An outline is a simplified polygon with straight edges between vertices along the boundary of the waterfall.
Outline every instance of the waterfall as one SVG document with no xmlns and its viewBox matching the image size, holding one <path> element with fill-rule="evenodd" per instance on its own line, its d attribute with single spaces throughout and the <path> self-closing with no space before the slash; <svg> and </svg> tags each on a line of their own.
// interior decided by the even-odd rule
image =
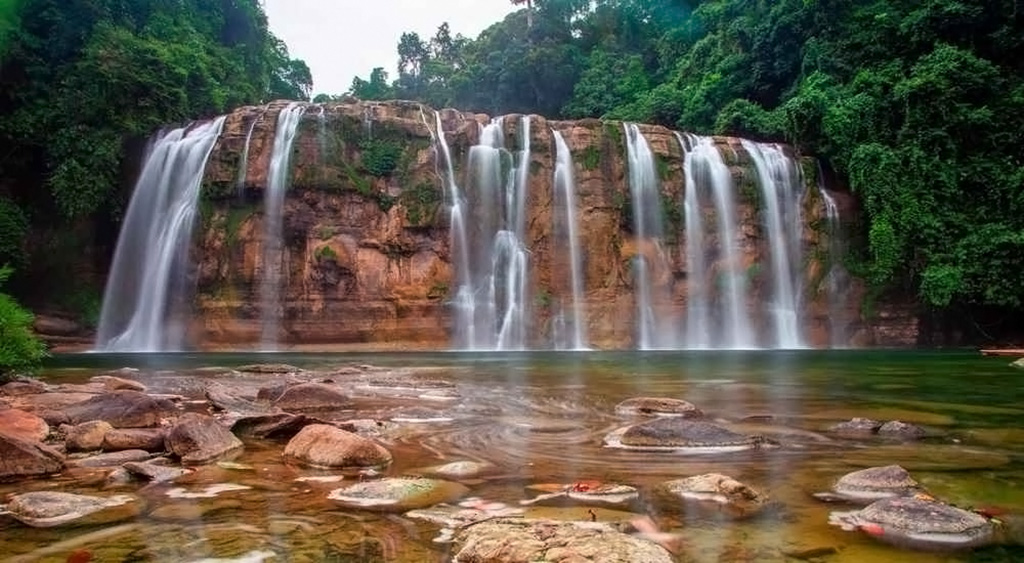
<svg viewBox="0 0 1024 563">
<path fill-rule="evenodd" d="M 665 283 L 656 283 L 652 276 L 663 278 L 668 275 L 668 266 L 662 243 L 664 234 L 659 180 L 654 155 L 647 141 L 636 124 L 626 123 L 627 155 L 633 219 L 637 255 L 634 265 L 634 278 L 638 315 L 638 348 L 642 350 L 673 347 L 677 345 L 675 331 L 669 319 L 671 312 L 666 310 L 669 300 Z"/>
<path fill-rule="evenodd" d="M 254 118 L 248 129 L 243 149 L 240 160 L 239 172 L 237 180 L 237 189 L 239 197 L 242 196 L 247 178 L 248 170 L 248 161 L 250 150 L 250 145 L 252 136 L 258 122 L 262 119 L 266 112 L 266 110 Z"/>
<path fill-rule="evenodd" d="M 850 283 L 850 275 L 840 261 L 846 252 L 846 244 L 843 234 L 839 209 L 834 197 L 825 189 L 820 170 L 818 187 L 823 199 L 827 225 L 829 268 L 825 278 L 828 295 L 829 313 L 829 329 L 830 347 L 839 348 L 848 346 L 848 325 L 850 320 L 846 308 Z"/>
<path fill-rule="evenodd" d="M 466 201 L 456 181 L 451 153 L 443 127 L 440 112 L 434 111 L 434 130 L 430 130 L 421 109 L 421 118 L 431 135 L 437 156 L 436 163 L 443 161 L 443 172 L 438 171 L 445 189 L 445 196 L 449 206 L 449 239 L 456 279 L 455 297 L 453 303 L 455 309 L 456 341 L 460 346 L 469 347 L 475 340 L 475 303 L 470 275 L 469 251 L 465 220 L 466 214 Z"/>
<path fill-rule="evenodd" d="M 687 285 L 687 306 L 685 330 L 685 346 L 690 349 L 707 349 L 712 347 L 711 340 L 710 297 L 707 285 L 707 262 L 705 254 L 704 227 L 701 205 L 700 190 L 702 183 L 697 182 L 698 177 L 704 178 L 708 173 L 706 159 L 697 152 L 705 149 L 698 137 L 690 136 L 690 150 L 680 133 L 675 134 L 684 154 L 684 200 L 685 246 Z"/>
<path fill-rule="evenodd" d="M 157 138 L 146 158 L 125 217 L 105 291 L 96 344 L 96 350 L 115 352 L 151 352 L 177 350 L 182 346 L 184 327 L 172 322 L 172 305 L 183 302 L 192 230 L 196 221 L 200 190 L 207 161 L 227 119 L 221 117 L 213 121 L 192 127 L 176 129 Z"/>
<path fill-rule="evenodd" d="M 804 346 L 801 335 L 798 298 L 800 277 L 798 268 L 801 263 L 801 225 L 800 202 L 802 194 L 802 175 L 798 163 L 786 156 L 778 145 L 760 144 L 742 139 L 742 144 L 753 160 L 759 177 L 768 236 L 773 286 L 772 300 L 768 304 L 768 311 L 773 323 L 776 346 L 782 348 L 799 348 Z"/>
<path fill-rule="evenodd" d="M 463 296 L 461 287 L 458 305 L 468 317 L 461 320 L 469 325 L 460 328 L 460 334 L 470 337 L 464 342 L 458 342 L 459 346 L 472 350 L 520 350 L 525 348 L 528 316 L 527 288 L 528 282 L 528 257 L 524 243 L 526 223 L 525 213 L 530 169 L 530 118 L 522 116 L 519 131 L 524 147 L 513 156 L 504 146 L 504 118 L 496 118 L 480 129 L 480 142 L 469 150 L 469 173 L 475 230 L 471 237 L 475 244 L 468 256 L 468 286 Z"/>
<path fill-rule="evenodd" d="M 556 224 L 561 223 L 562 229 L 556 229 L 556 238 L 560 233 L 564 239 L 563 247 L 567 249 L 570 274 L 571 302 L 571 316 L 567 319 L 563 295 L 558 317 L 561 328 L 567 325 L 571 328 L 571 341 L 567 342 L 556 340 L 554 345 L 558 348 L 569 348 L 575 350 L 588 350 L 585 332 L 586 315 L 583 300 L 584 288 L 579 236 L 576 219 L 577 209 L 575 191 L 574 165 L 570 151 L 561 133 L 556 130 L 552 130 L 556 148 L 556 161 L 553 182 L 554 194 L 556 205 Z"/>
<path fill-rule="evenodd" d="M 689 291 L 696 291 L 698 296 L 694 304 L 691 293 L 687 311 L 687 331 L 686 344 L 688 348 L 702 348 L 749 349 L 757 346 L 747 305 L 747 276 L 737 244 L 739 220 L 734 199 L 735 188 L 731 172 L 722 158 L 713 138 L 688 135 L 690 148 L 685 155 L 684 170 L 687 191 L 685 210 Z M 703 216 L 700 212 L 700 194 L 710 192 L 714 202 L 719 250 L 716 270 L 704 257 L 709 243 L 704 238 Z M 718 283 L 712 284 L 708 276 L 716 271 Z"/>
<path fill-rule="evenodd" d="M 282 268 L 284 264 L 283 223 L 283 211 L 285 195 L 288 187 L 292 147 L 298 128 L 306 106 L 293 102 L 279 112 L 267 179 L 268 183 L 264 201 L 264 234 L 262 258 L 263 273 L 260 286 L 262 336 L 261 341 L 261 351 L 271 351 L 277 347 L 280 322 L 283 315 L 280 303 L 283 277 Z"/>
</svg>

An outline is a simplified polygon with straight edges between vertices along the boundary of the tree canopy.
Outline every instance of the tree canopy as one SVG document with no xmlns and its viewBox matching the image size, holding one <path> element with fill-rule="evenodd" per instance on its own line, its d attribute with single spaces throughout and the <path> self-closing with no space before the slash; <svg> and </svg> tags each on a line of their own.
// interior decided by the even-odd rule
<svg viewBox="0 0 1024 563">
<path fill-rule="evenodd" d="M 836 170 L 863 204 L 866 242 L 861 255 L 850 259 L 876 290 L 896 288 L 917 293 L 922 302 L 938 310 L 1002 307 L 1024 312 L 1024 48 L 1024 15 L 1014 0 L 535 0 L 529 10 L 519 10 L 472 39 L 452 35 L 445 24 L 430 40 L 406 33 L 398 47 L 400 75 L 388 88 L 377 75 L 378 88 L 352 88 L 357 96 L 419 99 L 434 105 L 494 113 L 534 112 L 557 118 L 605 117 L 656 123 L 691 131 L 785 141 Z"/>
</svg>

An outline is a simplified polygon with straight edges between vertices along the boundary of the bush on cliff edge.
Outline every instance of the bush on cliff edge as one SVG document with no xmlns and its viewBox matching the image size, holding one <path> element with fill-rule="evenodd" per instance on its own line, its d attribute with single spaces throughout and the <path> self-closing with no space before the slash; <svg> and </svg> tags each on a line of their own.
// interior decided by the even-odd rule
<svg viewBox="0 0 1024 563">
<path fill-rule="evenodd" d="M 34 318 L 32 314 L 6 293 L 0 293 L 0 383 L 19 373 L 37 368 L 47 353 L 45 344 L 34 335 L 32 328 Z M 9 266 L 0 267 L 0 288 L 7 280 L 14 270 Z"/>
</svg>

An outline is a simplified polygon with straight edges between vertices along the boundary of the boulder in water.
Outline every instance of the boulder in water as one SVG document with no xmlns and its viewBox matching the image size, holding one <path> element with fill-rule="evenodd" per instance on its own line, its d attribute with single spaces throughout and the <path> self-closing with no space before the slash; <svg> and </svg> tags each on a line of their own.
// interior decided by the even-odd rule
<svg viewBox="0 0 1024 563">
<path fill-rule="evenodd" d="M 916 482 L 904 468 L 898 465 L 878 466 L 849 473 L 841 477 L 833 487 L 833 492 L 815 494 L 818 499 L 829 501 L 843 501 L 863 503 L 869 503 L 880 499 L 913 495 L 921 491 L 920 485 Z"/>
<path fill-rule="evenodd" d="M 924 429 L 916 425 L 896 420 L 889 421 L 882 425 L 878 430 L 878 435 L 886 437 L 907 440 L 916 440 L 924 437 L 928 434 Z"/>
<path fill-rule="evenodd" d="M 132 495 L 117 495 L 109 497 L 98 497 L 51 491 L 41 491 L 15 495 L 10 501 L 6 508 L 12 517 L 29 526 L 43 528 L 69 524 L 84 525 L 108 524 L 134 518 L 142 511 L 142 502 Z"/>
<path fill-rule="evenodd" d="M 628 485 L 613 483 L 604 483 L 593 481 L 582 481 L 568 484 L 545 484 L 529 486 L 530 489 L 546 491 L 533 499 L 519 501 L 523 505 L 539 504 L 544 505 L 561 505 L 570 504 L 597 505 L 612 508 L 627 508 L 639 499 L 639 494 L 636 488 Z"/>
<path fill-rule="evenodd" d="M 867 436 L 874 435 L 882 425 L 882 422 L 871 419 L 857 417 L 847 421 L 836 424 L 828 428 L 828 431 L 847 436 Z"/>
<path fill-rule="evenodd" d="M 106 421 L 115 428 L 142 428 L 159 426 L 163 418 L 175 416 L 177 411 L 173 403 L 166 399 L 153 397 L 137 391 L 124 390 L 96 395 L 82 402 L 68 406 L 63 413 L 72 424 L 98 420 Z"/>
<path fill-rule="evenodd" d="M 644 415 L 665 416 L 677 416 L 685 418 L 699 418 L 704 416 L 702 411 L 690 402 L 681 399 L 654 397 L 637 397 L 624 400 L 614 407 L 616 414 L 626 416 L 640 416 Z"/>
<path fill-rule="evenodd" d="M 165 443 L 167 450 L 181 458 L 182 462 L 188 464 L 199 464 L 208 463 L 242 448 L 243 444 L 226 428 L 211 417 L 194 413 L 187 413 L 179 419 L 175 426 L 170 429 L 165 438 Z"/>
<path fill-rule="evenodd" d="M 114 429 L 109 423 L 99 420 L 94 421 L 85 422 L 69 427 L 62 427 L 66 434 L 65 441 L 65 445 L 68 451 L 91 451 L 101 449 L 106 434 Z"/>
<path fill-rule="evenodd" d="M 155 429 L 113 429 L 104 435 L 101 447 L 105 451 L 138 450 L 144 450 L 152 452 L 164 451 L 166 430 L 161 428 Z"/>
<path fill-rule="evenodd" d="M 580 563 L 671 563 L 676 560 L 666 549 L 650 541 L 623 533 L 604 523 L 588 522 L 574 522 L 513 518 L 499 518 L 478 523 L 461 530 L 456 536 L 454 563 L 494 563 L 548 561 Z"/>
<path fill-rule="evenodd" d="M 833 512 L 830 516 L 830 523 L 849 531 L 860 530 L 881 541 L 904 547 L 933 550 L 971 548 L 991 543 L 994 533 L 994 526 L 991 521 L 977 513 L 971 512 L 928 498 L 900 497 L 879 500 L 860 510 L 849 512 Z"/>
<path fill-rule="evenodd" d="M 323 424 L 314 424 L 305 427 L 289 441 L 284 450 L 285 457 L 313 466 L 332 468 L 357 467 L 377 467 L 389 465 L 393 459 L 390 452 L 372 440 L 332 426 Z"/>
<path fill-rule="evenodd" d="M 24 439 L 0 433 L 0 482 L 30 477 L 36 477 L 60 472 L 64 467 L 64 456 L 55 450 L 38 442 Z"/>
<path fill-rule="evenodd" d="M 286 388 L 282 394 L 274 401 L 274 406 L 285 411 L 302 411 L 313 410 L 342 409 L 348 407 L 351 403 L 351 399 L 336 386 L 322 383 L 303 383 Z"/>
<path fill-rule="evenodd" d="M 745 518 L 756 515 L 769 503 L 768 496 L 759 491 L 730 477 L 714 473 L 710 473 L 682 479 L 671 480 L 657 485 L 654 490 L 654 499 L 667 510 L 678 512 L 694 507 L 736 519 Z"/>
<path fill-rule="evenodd" d="M 401 512 L 454 501 L 464 496 L 469 490 L 461 484 L 442 480 L 423 478 L 388 478 L 374 481 L 364 481 L 332 491 L 327 497 L 348 507 L 397 512 Z"/>
<path fill-rule="evenodd" d="M 618 445 L 635 448 L 685 450 L 700 452 L 714 452 L 737 451 L 776 445 L 774 441 L 762 436 L 746 436 L 707 422 L 690 420 L 678 417 L 667 417 L 636 425 L 612 433 L 605 441 L 611 445 Z"/>
</svg>

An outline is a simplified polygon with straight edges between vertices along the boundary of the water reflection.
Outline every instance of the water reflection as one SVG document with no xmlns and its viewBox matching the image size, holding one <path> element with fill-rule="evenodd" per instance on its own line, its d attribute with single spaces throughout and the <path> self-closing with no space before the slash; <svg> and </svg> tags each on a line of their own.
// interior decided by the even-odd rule
<svg viewBox="0 0 1024 563">
<path fill-rule="evenodd" d="M 157 392 L 178 393 L 199 401 L 205 384 L 213 380 L 250 394 L 274 377 L 242 375 L 227 368 L 257 362 L 287 363 L 313 370 L 361 363 L 394 368 L 435 367 L 425 378 L 443 378 L 455 383 L 455 397 L 426 399 L 417 393 L 365 396 L 366 388 L 353 389 L 358 404 L 351 411 L 320 414 L 330 419 L 371 418 L 382 422 L 379 439 L 396 457 L 386 476 L 419 475 L 425 467 L 458 460 L 494 463 L 496 472 L 463 480 L 475 497 L 512 506 L 537 494 L 526 487 L 539 484 L 622 483 L 646 492 L 662 481 L 706 473 L 722 473 L 769 493 L 774 507 L 759 517 L 741 521 L 711 517 L 682 505 L 674 516 L 643 500 L 630 510 L 652 516 L 661 527 L 682 533 L 686 561 L 784 561 L 793 553 L 825 548 L 829 561 L 962 561 L 968 556 L 901 551 L 828 526 L 829 506 L 812 498 L 843 473 L 868 466 L 901 463 L 935 494 L 962 506 L 994 504 L 1012 516 L 1024 509 L 1024 494 L 1016 491 L 1023 475 L 1024 433 L 1016 428 L 1024 409 L 1024 389 L 1006 383 L 1013 373 L 1001 360 L 954 353 L 850 351 L 745 352 L 545 353 L 321 354 L 247 354 L 77 355 L 56 357 L 42 377 L 49 382 L 81 382 L 101 371 L 129 367 L 142 370 L 132 376 Z M 229 463 L 204 466 L 173 483 L 129 487 L 107 483 L 107 470 L 76 469 L 50 480 L 0 486 L 0 494 L 50 489 L 89 494 L 136 493 L 147 502 L 143 517 L 119 525 L 56 530 L 32 529 L 0 516 L 6 554 L 18 561 L 64 560 L 76 550 L 87 550 L 95 561 L 193 561 L 205 558 L 260 558 L 269 553 L 288 561 L 444 561 L 448 547 L 433 542 L 439 526 L 401 515 L 341 508 L 326 497 L 339 483 L 319 478 L 340 474 L 285 464 L 281 458 L 284 441 L 248 440 L 244 451 Z M 779 448 L 695 454 L 605 448 L 604 436 L 636 420 L 615 414 L 615 405 L 630 397 L 684 398 L 702 409 L 712 422 L 743 434 L 767 434 L 783 444 Z M 829 425 L 855 416 L 912 421 L 933 429 L 936 437 L 912 444 L 841 438 L 825 432 Z M 622 512 L 578 506 L 556 507 L 526 506 L 526 516 L 621 519 Z M 166 493 L 175 487 L 195 492 L 224 482 L 244 486 L 209 498 L 172 498 Z M 348 474 L 343 480 L 375 478 Z"/>
</svg>

